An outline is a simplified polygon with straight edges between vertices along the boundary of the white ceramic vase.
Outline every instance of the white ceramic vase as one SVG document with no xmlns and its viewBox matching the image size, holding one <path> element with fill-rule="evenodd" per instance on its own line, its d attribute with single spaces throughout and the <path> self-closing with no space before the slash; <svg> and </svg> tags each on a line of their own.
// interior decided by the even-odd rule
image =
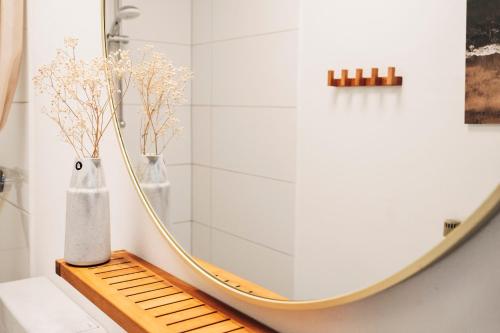
<svg viewBox="0 0 500 333">
<path fill-rule="evenodd" d="M 170 223 L 171 223 L 169 214 L 170 212 L 170 183 L 168 179 L 166 166 L 162 155 L 143 155 L 138 170 L 138 177 L 141 187 L 151 206 L 160 220 L 167 228 L 171 227 Z"/>
<path fill-rule="evenodd" d="M 67 263 L 77 266 L 91 266 L 101 264 L 109 261 L 111 255 L 110 236 L 110 221 L 109 192 L 106 186 L 100 159 L 91 159 L 75 160 L 70 186 L 67 192 L 66 223 L 65 240 L 65 249 L 64 258 Z"/>
</svg>

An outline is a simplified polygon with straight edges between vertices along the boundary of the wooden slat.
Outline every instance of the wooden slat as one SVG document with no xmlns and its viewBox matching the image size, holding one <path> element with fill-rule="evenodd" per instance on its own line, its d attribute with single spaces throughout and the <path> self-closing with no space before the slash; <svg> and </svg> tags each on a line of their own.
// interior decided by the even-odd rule
<svg viewBox="0 0 500 333">
<path fill-rule="evenodd" d="M 113 258 L 108 262 L 102 265 L 97 266 L 88 268 L 92 270 L 95 269 L 97 270 L 121 264 L 130 263 L 129 259 L 121 257 L 115 257 L 117 258 Z"/>
<path fill-rule="evenodd" d="M 134 266 L 136 267 L 131 267 L 119 269 L 103 272 L 98 272 L 94 274 L 98 274 L 101 279 L 108 279 L 114 277 L 118 277 L 128 275 L 133 273 L 144 272 L 145 270 L 144 268 L 139 266 Z"/>
<path fill-rule="evenodd" d="M 136 287 L 134 287 L 126 289 L 119 291 L 125 296 L 131 296 L 155 290 L 162 288 L 166 288 L 172 286 L 169 284 L 164 283 L 166 282 L 155 282 Z"/>
<path fill-rule="evenodd" d="M 160 322 L 166 325 L 170 325 L 193 318 L 209 314 L 216 313 L 216 310 L 207 306 L 204 306 L 204 304 L 200 304 L 196 306 L 182 311 L 178 311 L 168 315 L 162 316 L 159 319 Z"/>
<path fill-rule="evenodd" d="M 229 318 L 219 313 L 211 313 L 213 314 L 208 314 L 196 317 L 173 324 L 167 326 L 172 329 L 176 332 L 185 332 L 201 328 L 218 323 L 219 323 L 231 320 Z"/>
<path fill-rule="evenodd" d="M 150 277 L 154 277 L 154 274 L 152 274 L 148 271 L 142 270 L 143 271 L 133 273 L 110 278 L 105 280 L 106 283 L 110 285 L 123 283 L 124 282 L 128 282 L 135 281 L 143 279 Z"/>
<path fill-rule="evenodd" d="M 201 305 L 204 305 L 204 303 L 196 299 L 192 298 L 186 300 L 167 305 L 159 307 L 149 310 L 148 311 L 151 315 L 158 318 L 163 316 L 181 311 Z"/>
<path fill-rule="evenodd" d="M 166 287 L 166 286 L 161 289 L 159 289 L 139 294 L 130 296 L 129 297 L 130 300 L 136 303 L 144 302 L 150 300 L 156 299 L 174 294 L 181 293 L 182 291 L 172 286 L 170 287 Z"/>
<path fill-rule="evenodd" d="M 223 333 L 235 332 L 235 331 L 240 333 L 246 331 L 241 331 L 242 326 L 239 324 L 229 320 L 230 321 L 226 321 L 212 325 L 193 330 L 188 333 L 218 333 L 225 332 Z M 249 332 L 251 331 L 247 331 L 245 332 Z"/>
<path fill-rule="evenodd" d="M 156 276 L 152 276 L 152 277 L 145 278 L 137 280 L 129 281 L 115 284 L 114 287 L 115 288 L 120 291 L 136 287 L 141 286 L 147 285 L 152 283 L 159 282 L 163 281 L 163 280 Z"/>
<path fill-rule="evenodd" d="M 146 310 L 152 309 L 158 307 L 167 305 L 171 304 L 192 298 L 189 294 L 180 291 L 176 293 L 175 294 L 151 300 L 144 302 L 139 303 L 138 306 Z"/>
<path fill-rule="evenodd" d="M 124 328 L 127 332 L 134 333 L 152 332 L 157 333 L 214 333 L 275 332 L 220 302 L 151 264 L 125 251 L 116 251 L 110 261 L 104 265 L 80 268 L 68 265 L 61 260 L 56 262 L 56 272 L 65 279 Z"/>
<path fill-rule="evenodd" d="M 110 272 L 123 269 L 128 268 L 134 267 L 133 263 L 132 263 L 129 261 L 124 261 L 123 263 L 119 263 L 109 266 L 97 267 L 93 268 L 93 272 L 97 274 L 97 273 L 101 273 Z"/>
</svg>

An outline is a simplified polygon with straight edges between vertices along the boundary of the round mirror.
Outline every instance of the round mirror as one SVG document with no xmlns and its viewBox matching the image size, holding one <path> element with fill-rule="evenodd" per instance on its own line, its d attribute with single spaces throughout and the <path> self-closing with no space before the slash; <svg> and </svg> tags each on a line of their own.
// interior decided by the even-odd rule
<svg viewBox="0 0 500 333">
<path fill-rule="evenodd" d="M 465 3 L 457 3 L 464 15 L 442 20 L 440 2 L 393 3 L 393 11 L 386 10 L 380 1 L 372 1 L 363 10 L 374 14 L 356 23 L 359 3 L 345 2 L 282 0 L 250 1 L 222 0 L 106 0 L 106 38 L 108 53 L 127 50 L 116 54 L 131 63 L 131 71 L 118 80 L 124 98 L 117 115 L 128 159 L 138 183 L 163 227 L 201 268 L 232 287 L 257 296 L 281 300 L 318 300 L 362 289 L 392 275 L 419 258 L 444 239 L 443 230 L 450 231 L 468 218 L 495 188 L 500 180 L 500 127 L 487 124 L 500 123 L 500 112 L 495 100 L 484 97 L 477 84 L 481 72 L 498 77 L 498 51 L 483 57 L 479 49 L 489 44 L 483 41 L 465 52 Z M 463 88 L 467 56 L 467 91 Z M 473 8 L 469 10 L 470 17 L 477 18 Z M 380 66 L 380 72 L 371 71 L 372 66 Z M 472 34 L 466 40 L 476 43 Z"/>
</svg>

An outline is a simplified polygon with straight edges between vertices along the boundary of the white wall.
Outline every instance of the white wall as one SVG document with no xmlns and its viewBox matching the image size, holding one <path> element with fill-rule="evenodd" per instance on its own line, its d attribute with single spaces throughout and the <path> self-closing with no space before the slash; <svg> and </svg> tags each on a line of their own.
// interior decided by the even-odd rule
<svg viewBox="0 0 500 333">
<path fill-rule="evenodd" d="M 0 168 L 4 169 L 4 176 L 16 182 L 5 185 L 4 193 L 0 193 L 0 282 L 20 279 L 29 276 L 29 211 L 30 213 L 28 187 L 29 181 L 28 176 L 29 162 L 28 127 L 29 123 L 28 106 L 28 98 L 26 64 L 26 59 L 23 59 L 21 72 L 7 124 L 0 132 Z"/>
<path fill-rule="evenodd" d="M 298 113 L 298 147 L 296 257 L 296 297 L 309 299 L 347 292 L 370 284 L 398 270 L 441 240 L 443 223 L 448 218 L 465 219 L 500 181 L 500 127 L 492 125 L 464 125 L 464 102 L 466 1 L 447 0 L 401 1 L 342 1 L 314 0 L 302 2 L 300 105 Z M 367 72 L 372 65 L 384 68 L 393 64 L 404 77 L 403 88 L 362 88 L 340 89 L 325 87 L 327 69 L 353 69 L 361 67 Z"/>
<path fill-rule="evenodd" d="M 197 256 L 287 297 L 293 297 L 294 215 L 295 167 L 295 135 L 299 2 L 287 0 L 193 0 L 193 68 L 194 72 L 192 125 L 193 145 L 193 254 Z"/>
</svg>

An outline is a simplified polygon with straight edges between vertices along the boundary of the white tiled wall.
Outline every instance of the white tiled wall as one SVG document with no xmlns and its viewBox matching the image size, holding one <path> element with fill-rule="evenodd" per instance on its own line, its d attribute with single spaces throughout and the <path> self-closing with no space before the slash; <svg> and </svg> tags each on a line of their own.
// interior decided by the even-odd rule
<svg viewBox="0 0 500 333">
<path fill-rule="evenodd" d="M 192 106 L 192 160 L 194 164 L 201 165 L 210 165 L 211 163 L 211 108 L 210 106 Z M 198 75 L 195 79 L 193 86 L 195 85 L 198 80 Z"/>
<path fill-rule="evenodd" d="M 221 267 L 247 279 L 268 288 L 277 293 L 286 296 L 291 297 L 291 290 L 293 290 L 293 262 L 293 257 L 288 255 L 277 252 L 272 249 L 261 246 L 252 242 L 245 241 L 236 236 L 217 230 L 212 230 L 212 261 Z"/>
<path fill-rule="evenodd" d="M 191 1 L 181 0 L 122 0 L 122 5 L 133 5 L 139 7 L 141 11 L 141 16 L 139 19 L 129 20 L 123 27 L 122 32 L 126 35 L 133 36 L 134 39 L 150 42 L 159 42 L 189 46 L 191 42 Z"/>
<path fill-rule="evenodd" d="M 138 50 L 146 45 L 154 45 L 154 50 L 166 54 L 171 61 L 177 66 L 186 66 L 191 67 L 191 1 L 181 0 L 149 0 L 145 1 L 133 0 L 123 0 L 121 5 L 134 5 L 139 7 L 141 14 L 138 18 L 122 21 L 122 34 L 130 36 L 130 42 L 125 47 L 130 50 L 133 61 L 137 61 L 139 54 Z M 185 105 L 177 107 L 177 115 L 184 129 L 181 135 L 171 141 L 164 153 L 168 176 L 171 183 L 170 212 L 173 227 L 170 231 L 187 251 L 191 251 L 191 197 L 192 151 L 191 142 L 192 138 L 191 127 L 191 88 L 189 85 L 186 92 L 186 101 Z M 140 97 L 132 85 L 126 96 L 124 108 L 124 118 L 126 125 L 123 131 L 128 153 L 134 165 L 138 165 L 140 157 Z"/>
<path fill-rule="evenodd" d="M 294 108 L 296 104 L 297 48 L 297 31 L 290 31 L 259 36 L 242 38 L 213 43 L 212 48 L 212 104 L 217 105 L 284 107 Z"/>
<path fill-rule="evenodd" d="M 29 276 L 29 217 L 28 176 L 28 116 L 28 96 L 26 70 L 26 64 L 23 60 L 20 79 L 6 125 L 0 132 L 0 167 L 3 168 L 8 179 L 16 181 L 6 185 L 4 193 L 0 193 L 0 282 L 25 278 Z"/>
<path fill-rule="evenodd" d="M 293 227 L 294 185 L 290 183 L 272 180 L 260 177 L 250 176 L 236 172 L 213 169 L 211 174 L 212 180 L 211 201 L 212 226 L 250 241 L 288 254 L 293 256 Z"/>
<path fill-rule="evenodd" d="M 195 76 L 192 88 L 192 160 L 193 164 L 192 195 L 192 246 L 194 255 L 286 296 L 293 297 L 295 162 L 295 147 L 298 52 L 298 20 L 299 4 L 297 0 L 193 0 L 192 61 Z"/>
<path fill-rule="evenodd" d="M 142 15 L 136 19 L 124 21 L 122 33 L 130 36 L 131 40 L 127 46 L 132 52 L 147 44 L 154 44 L 156 49 L 167 54 L 175 64 L 192 66 L 195 76 L 188 92 L 188 102 L 177 110 L 185 130 L 164 152 L 171 184 L 171 218 L 173 222 L 173 233 L 177 240 L 195 255 L 290 297 L 293 289 L 293 273 L 294 241 L 295 150 L 298 49 L 298 0 L 259 0 L 255 1 L 229 0 L 126 0 L 121 3 L 139 6 Z M 128 93 L 125 103 L 125 139 L 131 159 L 137 165 L 139 156 L 139 126 L 140 98 L 133 89 Z M 253 266 L 243 264 L 263 256 L 267 258 L 259 265 L 278 270 L 284 274 L 277 274 L 269 269 L 257 276 Z M 230 254 L 223 249 L 234 243 L 242 251 Z"/>
<path fill-rule="evenodd" d="M 296 31 L 298 27 L 299 17 L 299 0 L 255 0 L 251 1 L 243 0 L 213 0 L 213 40 L 222 40 L 262 34 L 273 34 L 276 32 L 291 30 Z M 290 54 L 297 54 L 295 52 Z"/>
<path fill-rule="evenodd" d="M 243 173 L 276 179 L 291 182 L 295 181 L 295 111 L 286 108 L 228 107 L 213 107 L 212 112 L 212 166 L 224 169 L 235 170 Z"/>
</svg>

